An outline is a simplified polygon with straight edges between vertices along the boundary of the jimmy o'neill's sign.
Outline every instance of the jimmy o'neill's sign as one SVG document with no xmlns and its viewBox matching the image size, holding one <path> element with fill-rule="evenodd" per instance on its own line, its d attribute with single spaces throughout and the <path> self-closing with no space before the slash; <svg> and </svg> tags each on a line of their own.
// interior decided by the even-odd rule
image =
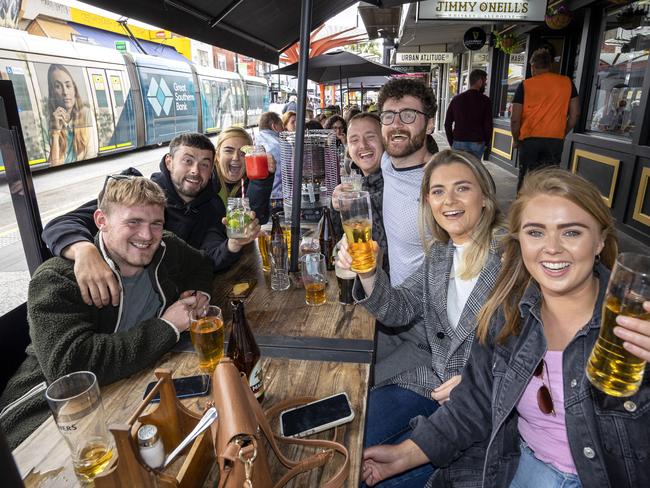
<svg viewBox="0 0 650 488">
<path fill-rule="evenodd" d="M 460 20 L 470 19 L 489 20 L 544 21 L 547 0 L 429 0 L 418 2 L 417 20 L 451 19 Z"/>
<path fill-rule="evenodd" d="M 453 62 L 453 53 L 426 53 L 420 52 L 418 53 L 397 53 L 396 58 L 396 63 L 399 65 L 406 65 L 435 64 L 445 64 Z"/>
</svg>

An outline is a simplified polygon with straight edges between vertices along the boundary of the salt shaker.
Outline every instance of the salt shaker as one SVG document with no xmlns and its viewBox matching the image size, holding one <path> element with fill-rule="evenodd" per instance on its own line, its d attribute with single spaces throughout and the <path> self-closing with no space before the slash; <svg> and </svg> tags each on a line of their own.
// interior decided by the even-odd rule
<svg viewBox="0 0 650 488">
<path fill-rule="evenodd" d="M 145 463 L 150 467 L 154 469 L 160 468 L 163 464 L 165 459 L 165 453 L 163 443 L 159 436 L 157 426 L 150 424 L 144 424 L 138 430 L 137 435 L 140 455 Z"/>
</svg>

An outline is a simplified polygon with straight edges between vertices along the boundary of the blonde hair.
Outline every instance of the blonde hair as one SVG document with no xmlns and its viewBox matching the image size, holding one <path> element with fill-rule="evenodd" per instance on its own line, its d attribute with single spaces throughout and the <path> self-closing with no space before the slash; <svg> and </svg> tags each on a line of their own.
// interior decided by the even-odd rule
<svg viewBox="0 0 650 488">
<path fill-rule="evenodd" d="M 480 313 L 478 319 L 477 335 L 484 344 L 487 339 L 490 323 L 499 308 L 504 312 L 505 324 L 497 338 L 497 342 L 502 342 L 512 335 L 518 335 L 520 331 L 520 323 L 519 304 L 526 289 L 531 282 L 532 278 L 523 261 L 518 235 L 521 226 L 522 214 L 527 204 L 537 195 L 550 195 L 565 198 L 590 214 L 600 225 L 604 242 L 604 246 L 600 254 L 602 263 L 611 269 L 618 253 L 618 245 L 613 219 L 598 190 L 589 182 L 580 176 L 556 167 L 549 167 L 528 174 L 516 199 L 511 206 L 508 219 L 509 232 L 503 241 L 503 264 L 495 286 Z"/>
<path fill-rule="evenodd" d="M 140 176 L 136 176 L 114 175 L 116 176 L 108 176 L 106 183 L 98 198 L 99 203 L 98 208 L 108 215 L 111 211 L 114 205 L 129 207 L 144 205 L 158 205 L 164 208 L 167 202 L 165 194 L 161 187 L 150 179 Z"/>
<path fill-rule="evenodd" d="M 464 152 L 455 150 L 444 150 L 435 154 L 425 167 L 421 188 L 418 229 L 426 253 L 434 242 L 447 243 L 450 239 L 450 235 L 435 221 L 428 203 L 430 179 L 433 172 L 441 166 L 458 163 L 466 166 L 472 171 L 479 185 L 485 203 L 481 217 L 471 235 L 471 239 L 462 256 L 462 263 L 460 263 L 458 276 L 466 280 L 477 276 L 487 261 L 491 243 L 496 231 L 504 227 L 504 220 L 497 201 L 495 184 L 491 176 L 483 164 L 474 156 Z M 429 232 L 433 237 L 433 241 L 426 239 Z"/>
<path fill-rule="evenodd" d="M 281 117 L 283 125 L 285 128 L 285 130 L 287 125 L 289 121 L 289 120 L 292 116 L 296 116 L 296 112 L 294 111 L 287 111 Z"/>
<path fill-rule="evenodd" d="M 253 143 L 252 138 L 246 130 L 240 127 L 234 126 L 229 126 L 219 133 L 215 146 L 215 165 L 218 177 L 222 188 L 225 188 L 226 183 L 221 170 L 219 162 L 219 157 L 220 149 L 225 140 L 232 138 L 241 138 L 246 140 L 248 145 L 252 145 Z M 244 176 L 245 174 L 245 164 L 244 166 Z"/>
</svg>

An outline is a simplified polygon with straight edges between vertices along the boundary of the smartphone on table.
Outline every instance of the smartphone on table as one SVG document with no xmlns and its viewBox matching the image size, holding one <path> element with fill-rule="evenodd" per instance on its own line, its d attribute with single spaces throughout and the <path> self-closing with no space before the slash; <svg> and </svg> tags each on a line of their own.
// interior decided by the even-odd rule
<svg viewBox="0 0 650 488">
<path fill-rule="evenodd" d="M 350 404 L 347 394 L 343 392 L 313 402 L 308 404 L 283 411 L 280 415 L 280 423 L 281 435 L 285 437 L 304 437 L 309 435 L 327 430 L 336 426 L 351 422 L 354 418 L 354 412 Z"/>
<path fill-rule="evenodd" d="M 200 396 L 204 396 L 209 393 L 211 380 L 209 375 L 198 375 L 194 376 L 173 378 L 173 382 L 178 399 Z M 155 380 L 147 385 L 143 398 L 146 397 L 156 384 Z M 153 403 L 160 401 L 160 395 L 158 394 L 150 401 Z"/>
</svg>

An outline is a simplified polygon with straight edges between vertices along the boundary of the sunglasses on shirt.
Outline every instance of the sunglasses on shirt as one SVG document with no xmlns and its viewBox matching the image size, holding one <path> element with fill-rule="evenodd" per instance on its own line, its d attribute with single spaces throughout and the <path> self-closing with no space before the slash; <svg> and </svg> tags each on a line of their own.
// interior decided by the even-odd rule
<svg viewBox="0 0 650 488">
<path fill-rule="evenodd" d="M 538 378 L 542 381 L 542 386 L 538 389 L 537 396 L 537 400 L 538 406 L 541 412 L 547 415 L 551 414 L 555 415 L 554 405 L 550 389 L 544 382 L 543 373 L 546 370 L 548 382 L 550 386 L 550 378 L 548 372 L 548 368 L 543 358 L 537 366 L 534 372 L 534 376 Z"/>
</svg>

